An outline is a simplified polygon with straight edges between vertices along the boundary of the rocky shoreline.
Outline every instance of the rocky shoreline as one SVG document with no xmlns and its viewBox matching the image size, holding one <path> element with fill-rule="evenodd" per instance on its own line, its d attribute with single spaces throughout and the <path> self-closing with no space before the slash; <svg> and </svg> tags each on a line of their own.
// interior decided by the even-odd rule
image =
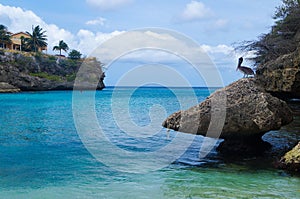
<svg viewBox="0 0 300 199">
<path fill-rule="evenodd" d="M 285 169 L 287 170 L 299 172 L 300 170 L 300 142 L 298 142 L 298 143 L 293 149 L 289 151 L 281 158 L 277 167 L 281 169 Z"/>
<path fill-rule="evenodd" d="M 266 133 L 272 130 L 277 130 L 293 121 L 293 113 L 285 101 L 292 98 L 300 98 L 300 50 L 296 50 L 295 52 L 290 54 L 281 56 L 263 65 L 258 66 L 256 74 L 254 78 L 243 78 L 219 90 L 212 94 L 205 100 L 199 104 L 187 110 L 181 110 L 170 115 L 162 124 L 163 127 L 186 133 L 196 134 L 211 137 L 215 137 L 224 139 L 216 149 L 225 156 L 245 157 L 246 156 L 260 155 L 273 146 L 263 140 L 262 136 Z M 296 171 L 300 171 L 299 166 L 299 162 L 300 152 L 298 144 L 295 149 L 283 156 L 277 164 L 281 165 L 280 168 Z M 220 126 L 217 121 L 222 125 L 220 134 L 211 131 L 217 131 L 218 129 L 211 129 L 210 126 Z M 217 103 L 224 100 L 224 96 L 226 103 Z M 291 153 L 293 154 L 291 159 Z"/>
<path fill-rule="evenodd" d="M 38 91 L 63 90 L 73 90 L 76 74 L 83 63 L 87 66 L 90 67 L 88 73 L 81 76 L 82 89 L 94 89 L 93 82 L 100 79 L 96 89 L 100 90 L 105 87 L 103 80 L 104 80 L 104 74 L 102 70 L 102 64 L 94 58 L 89 58 L 82 60 L 73 60 L 65 58 L 56 57 L 51 55 L 17 52 L 1 51 L 0 52 L 0 83 L 0 92 Z"/>
<path fill-rule="evenodd" d="M 5 82 L 0 82 L 0 93 L 14 93 L 22 91 L 20 89 L 13 86 Z"/>
<path fill-rule="evenodd" d="M 267 132 L 280 129 L 280 127 L 290 123 L 294 120 L 291 110 L 285 102 L 275 97 L 268 93 L 258 84 L 254 78 L 245 78 L 233 83 L 224 88 L 219 90 L 212 94 L 203 102 L 187 110 L 174 113 L 164 121 L 163 126 L 167 128 L 182 132 L 220 138 L 225 140 L 219 145 L 218 149 L 222 154 L 237 155 L 257 154 L 270 146 L 266 143 L 260 138 Z M 221 133 L 216 135 L 212 133 L 209 135 L 209 126 L 215 126 L 217 122 L 224 120 L 223 126 L 220 128 Z M 223 97 L 226 103 L 219 103 L 222 99 Z M 212 115 L 218 110 L 214 119 Z"/>
</svg>

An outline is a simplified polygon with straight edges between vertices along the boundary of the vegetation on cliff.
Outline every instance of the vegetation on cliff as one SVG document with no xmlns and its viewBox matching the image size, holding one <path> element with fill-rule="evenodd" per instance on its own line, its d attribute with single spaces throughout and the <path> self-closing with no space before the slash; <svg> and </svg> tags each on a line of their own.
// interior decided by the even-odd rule
<svg viewBox="0 0 300 199">
<path fill-rule="evenodd" d="M 1 50 L 0 51 L 0 82 L 5 82 L 23 90 L 69 90 L 73 89 L 74 80 L 75 80 L 77 72 L 83 63 L 88 63 L 91 69 L 89 73 L 85 75 L 83 82 L 90 83 L 96 74 L 103 75 L 102 67 L 102 63 L 95 58 L 79 59 L 80 58 L 75 59 L 63 58 L 59 56 L 48 55 L 41 53 L 35 53 Z M 104 88 L 103 79 L 101 79 L 97 88 L 100 89 Z M 88 88 L 88 85 L 84 87 Z"/>
<path fill-rule="evenodd" d="M 66 52 L 70 49 L 69 48 L 67 44 L 62 40 L 60 40 L 59 43 L 59 45 L 53 47 L 53 50 L 56 50 L 60 52 L 59 56 L 60 55 L 61 57 L 62 53 L 61 55 L 62 50 Z"/>
<path fill-rule="evenodd" d="M 282 0 L 282 5 L 277 8 L 273 18 L 275 19 L 275 25 L 273 25 L 269 33 L 261 35 L 257 41 L 251 41 L 243 42 L 242 45 L 237 48 L 238 50 L 251 51 L 255 53 L 254 61 L 256 66 L 256 78 L 258 83 L 267 91 L 283 99 L 296 98 L 300 98 L 300 0 Z"/>
<path fill-rule="evenodd" d="M 269 61 L 276 59 L 280 56 L 294 52 L 300 45 L 300 0 L 282 0 L 282 5 L 277 8 L 273 17 L 275 21 L 275 25 L 272 26 L 270 32 L 266 34 L 261 35 L 257 41 L 247 41 L 237 48 L 241 50 L 254 51 L 256 56 L 253 59 L 257 65 L 264 64 Z"/>
<path fill-rule="evenodd" d="M 11 43 L 10 35 L 7 29 L 7 27 L 1 24 L 0 25 L 0 47 L 3 48 L 5 43 Z"/>
</svg>

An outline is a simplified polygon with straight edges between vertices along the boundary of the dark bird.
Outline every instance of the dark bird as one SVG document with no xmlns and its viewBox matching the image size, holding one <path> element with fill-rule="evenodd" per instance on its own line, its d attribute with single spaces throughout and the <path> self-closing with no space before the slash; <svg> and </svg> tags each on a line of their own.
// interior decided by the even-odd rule
<svg viewBox="0 0 300 199">
<path fill-rule="evenodd" d="M 241 56 L 239 59 L 238 65 L 236 70 L 240 70 L 244 75 L 244 77 L 248 77 L 248 75 L 254 75 L 254 71 L 250 68 L 245 66 L 241 66 L 242 62 L 243 62 L 243 58 Z"/>
</svg>

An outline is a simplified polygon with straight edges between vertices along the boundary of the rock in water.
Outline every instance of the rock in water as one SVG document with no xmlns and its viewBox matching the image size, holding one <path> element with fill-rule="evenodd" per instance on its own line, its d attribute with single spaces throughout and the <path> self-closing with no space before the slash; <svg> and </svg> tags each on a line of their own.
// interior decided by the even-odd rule
<svg viewBox="0 0 300 199">
<path fill-rule="evenodd" d="M 292 150 L 288 152 L 283 156 L 279 162 L 279 168 L 286 169 L 291 171 L 295 171 L 299 172 L 300 170 L 300 141 Z"/>
<path fill-rule="evenodd" d="M 253 147 L 253 142 L 261 143 L 261 136 L 268 131 L 278 129 L 282 126 L 290 123 L 293 119 L 292 112 L 286 103 L 266 92 L 256 83 L 254 78 L 244 78 L 233 83 L 228 86 L 217 91 L 211 95 L 203 102 L 187 110 L 174 113 L 165 120 L 162 125 L 167 128 L 182 132 L 195 134 L 212 137 L 219 137 L 224 139 L 228 144 L 231 140 L 234 143 L 240 142 L 242 147 L 243 143 Z M 211 121 L 212 115 L 216 113 L 216 110 L 222 110 L 216 115 L 224 116 L 223 121 L 222 133 L 220 135 L 212 133 L 207 134 L 208 128 L 217 125 L 221 125 L 217 123 L 222 120 L 221 116 L 218 120 Z M 226 151 L 230 153 L 228 147 L 232 146 L 235 152 L 239 147 L 235 145 L 226 145 Z M 222 103 L 218 104 L 219 99 L 224 99 L 224 95 L 226 100 L 222 107 Z M 216 104 L 214 109 L 212 108 L 212 104 Z M 244 146 L 241 148 L 248 148 Z"/>
</svg>

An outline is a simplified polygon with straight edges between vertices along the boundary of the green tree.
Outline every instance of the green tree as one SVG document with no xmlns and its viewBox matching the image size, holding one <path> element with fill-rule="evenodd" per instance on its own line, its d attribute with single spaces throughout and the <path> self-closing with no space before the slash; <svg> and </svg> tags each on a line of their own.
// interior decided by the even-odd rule
<svg viewBox="0 0 300 199">
<path fill-rule="evenodd" d="M 29 38 L 25 38 L 24 41 L 26 45 L 26 47 L 32 51 L 37 52 L 39 48 L 42 48 L 47 47 L 47 40 L 46 31 L 43 31 L 42 28 L 41 29 L 39 25 L 35 27 L 32 27 L 32 33 L 26 32 L 30 37 Z"/>
<path fill-rule="evenodd" d="M 77 60 L 75 59 L 80 59 L 82 54 L 78 51 L 76 50 L 72 50 L 68 55 L 69 58 L 72 59 Z"/>
<path fill-rule="evenodd" d="M 277 7 L 276 10 L 276 11 L 273 17 L 276 20 L 281 19 L 285 19 L 286 17 L 294 12 L 298 9 L 300 4 L 300 0 L 282 0 L 282 5 Z"/>
<path fill-rule="evenodd" d="M 62 40 L 60 42 L 59 40 L 59 45 L 57 46 L 55 46 L 54 45 L 53 50 L 57 50 L 60 51 L 60 55 L 61 57 L 61 52 L 63 49 L 66 53 L 69 49 L 69 48 L 67 44 Z"/>
<path fill-rule="evenodd" d="M 263 64 L 268 61 L 275 59 L 280 56 L 286 54 L 293 52 L 299 47 L 300 29 L 300 0 L 282 0 L 282 5 L 276 8 L 273 18 L 275 21 L 275 25 L 271 29 L 269 33 L 261 35 L 257 41 L 246 41 L 236 48 L 239 50 L 253 51 L 257 54 L 254 60 L 257 64 Z"/>
<path fill-rule="evenodd" d="M 1 45 L 0 47 L 4 48 L 5 46 L 5 44 L 11 44 L 11 42 L 12 42 L 10 38 L 11 36 L 12 35 L 8 32 L 7 27 L 1 24 L 0 25 L 0 45 Z"/>
<path fill-rule="evenodd" d="M 28 49 L 28 47 L 26 43 L 26 38 L 23 36 L 20 37 L 21 43 L 21 51 L 23 51 L 28 52 L 32 50 Z"/>
</svg>

